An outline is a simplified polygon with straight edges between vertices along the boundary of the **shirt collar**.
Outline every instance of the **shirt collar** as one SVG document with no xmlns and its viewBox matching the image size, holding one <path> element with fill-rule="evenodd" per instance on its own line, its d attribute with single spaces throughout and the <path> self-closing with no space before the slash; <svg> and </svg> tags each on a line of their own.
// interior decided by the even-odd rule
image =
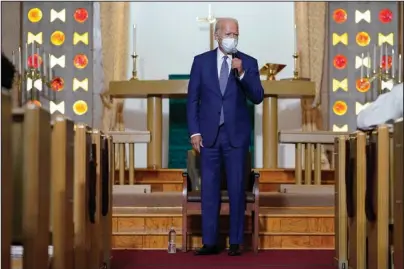
<svg viewBox="0 0 404 269">
<path fill-rule="evenodd" d="M 217 61 L 222 61 L 224 56 L 226 55 L 218 48 L 217 49 Z M 230 54 L 231 55 L 227 55 L 230 60 L 232 60 L 232 55 Z"/>
</svg>

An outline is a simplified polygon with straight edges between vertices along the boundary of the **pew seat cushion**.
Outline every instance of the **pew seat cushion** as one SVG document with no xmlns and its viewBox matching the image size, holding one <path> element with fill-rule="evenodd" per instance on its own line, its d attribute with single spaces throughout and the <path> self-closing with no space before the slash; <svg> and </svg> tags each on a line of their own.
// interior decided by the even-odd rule
<svg viewBox="0 0 404 269">
<path fill-rule="evenodd" d="M 190 202 L 201 202 L 201 191 L 190 191 L 192 192 L 188 192 L 187 201 Z M 254 203 L 255 201 L 255 195 L 251 192 L 246 192 L 246 202 L 249 203 Z M 221 202 L 224 203 L 228 203 L 229 201 L 229 196 L 227 191 L 221 191 Z"/>
</svg>

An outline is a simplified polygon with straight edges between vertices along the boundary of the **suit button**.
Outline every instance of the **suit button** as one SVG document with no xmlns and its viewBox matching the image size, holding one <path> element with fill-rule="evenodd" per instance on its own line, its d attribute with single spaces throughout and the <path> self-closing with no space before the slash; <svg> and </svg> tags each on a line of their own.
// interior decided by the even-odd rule
<svg viewBox="0 0 404 269">
<path fill-rule="evenodd" d="M 218 114 L 220 115 L 221 112 L 219 110 Z"/>
</svg>

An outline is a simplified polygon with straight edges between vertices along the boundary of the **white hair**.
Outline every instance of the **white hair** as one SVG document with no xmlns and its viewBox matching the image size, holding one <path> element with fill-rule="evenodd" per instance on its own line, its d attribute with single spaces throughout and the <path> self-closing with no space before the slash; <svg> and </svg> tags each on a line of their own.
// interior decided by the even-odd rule
<svg viewBox="0 0 404 269">
<path fill-rule="evenodd" d="M 215 25 L 215 29 L 214 30 L 216 34 L 221 28 L 222 24 L 223 23 L 227 21 L 230 21 L 235 23 L 237 25 L 237 29 L 239 25 L 238 22 L 238 20 L 233 18 L 221 18 L 219 19 L 218 19 Z"/>
</svg>

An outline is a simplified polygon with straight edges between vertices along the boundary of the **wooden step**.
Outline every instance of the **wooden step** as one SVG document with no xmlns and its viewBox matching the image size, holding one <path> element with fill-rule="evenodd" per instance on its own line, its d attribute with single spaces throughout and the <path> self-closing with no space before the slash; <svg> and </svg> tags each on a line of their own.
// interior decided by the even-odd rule
<svg viewBox="0 0 404 269">
<path fill-rule="evenodd" d="M 113 206 L 116 207 L 180 207 L 182 206 L 182 193 L 178 192 L 170 192 L 140 193 L 130 192 L 131 186 L 121 186 L 115 189 L 113 195 Z M 315 193 L 311 192 L 301 193 L 287 193 L 265 192 L 260 192 L 260 206 L 265 207 L 334 207 L 334 193 Z M 126 190 L 127 187 L 130 191 Z"/>
<path fill-rule="evenodd" d="M 135 170 L 135 184 L 151 185 L 151 192 L 168 192 L 172 191 L 181 192 L 183 179 L 181 174 L 186 170 L 180 169 L 147 169 L 139 168 Z M 260 191 L 267 191 L 278 192 L 281 184 L 295 184 L 296 182 L 294 176 L 294 169 L 263 169 L 253 169 L 260 173 Z M 334 170 L 323 170 L 321 175 L 322 179 L 322 184 L 326 185 L 330 185 L 334 184 Z M 125 184 L 129 184 L 129 171 L 125 170 Z M 115 180 L 115 184 L 119 184 L 119 171 L 116 171 Z M 304 172 L 303 174 L 303 181 L 304 179 Z"/>
<path fill-rule="evenodd" d="M 332 207 L 318 208 L 260 208 L 260 249 L 334 249 L 334 213 Z M 182 222 L 181 207 L 175 207 L 145 208 L 127 207 L 125 208 L 114 208 L 113 221 L 113 248 L 122 249 L 166 249 L 169 229 L 173 226 L 177 232 L 177 247 L 181 247 L 182 233 L 181 235 Z M 196 248 L 201 246 L 201 229 L 200 225 L 201 221 L 200 216 L 196 215 L 191 217 L 188 225 L 190 233 L 188 237 L 190 248 Z M 227 235 L 229 226 L 229 216 L 221 216 L 220 225 L 221 242 L 227 245 L 228 241 Z M 245 248 L 251 247 L 251 219 L 246 216 Z"/>
</svg>

